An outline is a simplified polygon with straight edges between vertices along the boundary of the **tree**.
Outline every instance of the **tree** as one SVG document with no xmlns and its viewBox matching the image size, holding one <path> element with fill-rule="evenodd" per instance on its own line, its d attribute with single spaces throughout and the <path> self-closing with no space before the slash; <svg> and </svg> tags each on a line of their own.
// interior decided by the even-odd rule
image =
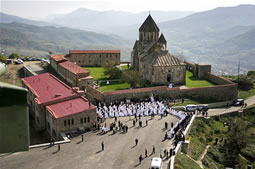
<svg viewBox="0 0 255 169">
<path fill-rule="evenodd" d="M 133 70 L 130 70 L 123 72 L 121 78 L 122 81 L 125 82 L 129 83 L 131 86 L 131 87 L 135 88 L 133 87 L 138 87 L 143 86 L 143 82 L 144 82 L 142 78 L 142 75 L 138 72 Z"/>
<path fill-rule="evenodd" d="M 9 59 L 20 59 L 22 57 L 16 53 L 11 53 L 13 54 L 9 55 Z"/>
<path fill-rule="evenodd" d="M 104 75 L 109 75 L 110 77 L 108 78 L 113 79 L 119 79 L 121 75 L 122 71 L 121 73 L 120 69 L 115 66 L 114 62 L 107 62 L 109 63 L 105 63 L 103 67 L 104 67 Z"/>
<path fill-rule="evenodd" d="M 0 62 L 6 63 L 5 62 L 7 61 L 7 57 L 3 55 L 0 55 Z"/>
<path fill-rule="evenodd" d="M 236 79 L 236 83 L 238 83 L 238 88 L 245 90 L 249 90 L 253 88 L 253 83 L 246 77 L 243 77 L 239 78 L 237 81 Z"/>
<path fill-rule="evenodd" d="M 248 132 L 250 126 L 249 125 L 246 120 L 242 119 L 237 119 L 237 118 L 232 120 L 230 128 L 229 138 L 226 145 L 224 146 L 227 146 L 223 149 L 227 149 L 227 153 L 225 155 L 224 160 L 226 165 L 228 164 L 232 164 L 233 166 L 238 163 L 237 162 L 238 160 L 237 161 L 238 156 L 243 148 L 244 148 L 252 141 L 251 138 L 252 138 L 250 132 Z"/>
</svg>

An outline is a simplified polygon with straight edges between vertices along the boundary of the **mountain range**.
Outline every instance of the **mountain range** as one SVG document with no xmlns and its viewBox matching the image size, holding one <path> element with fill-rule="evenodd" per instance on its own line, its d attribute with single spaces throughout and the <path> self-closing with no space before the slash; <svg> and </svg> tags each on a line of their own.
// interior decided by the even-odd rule
<svg viewBox="0 0 255 169">
<path fill-rule="evenodd" d="M 207 11 L 194 13 L 190 12 L 179 12 L 175 13 L 151 11 L 151 14 L 154 19 L 165 36 L 168 43 L 168 48 L 169 52 L 184 60 L 192 62 L 207 62 L 213 65 L 213 70 L 216 74 L 224 72 L 232 74 L 237 73 L 237 66 L 239 57 L 241 62 L 241 70 L 244 72 L 255 68 L 255 59 L 254 55 L 255 51 L 255 18 L 255 5 L 240 5 L 233 7 L 221 7 Z M 126 12 L 114 11 L 106 11 L 102 12 L 85 9 L 79 9 L 71 13 L 59 16 L 55 16 L 46 22 L 34 21 L 3 14 L 1 16 L 6 15 L 0 19 L 0 31 L 5 32 L 5 36 L 0 36 L 0 46 L 11 49 L 19 48 L 20 51 L 24 50 L 46 52 L 50 50 L 59 53 L 65 53 L 70 49 L 117 48 L 121 48 L 121 60 L 130 60 L 130 55 L 134 42 L 138 37 L 138 29 L 148 14 L 148 12 L 144 12 L 136 14 Z M 10 23 L 12 22 L 22 22 L 20 23 Z"/>
</svg>

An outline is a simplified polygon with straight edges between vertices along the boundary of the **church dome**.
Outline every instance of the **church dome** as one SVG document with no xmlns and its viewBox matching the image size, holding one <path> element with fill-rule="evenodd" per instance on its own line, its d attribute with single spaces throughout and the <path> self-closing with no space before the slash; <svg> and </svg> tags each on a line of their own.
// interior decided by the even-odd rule
<svg viewBox="0 0 255 169">
<path fill-rule="evenodd" d="M 139 29 L 140 32 L 158 32 L 160 31 L 157 25 L 153 19 L 150 14 L 149 15 Z"/>
</svg>

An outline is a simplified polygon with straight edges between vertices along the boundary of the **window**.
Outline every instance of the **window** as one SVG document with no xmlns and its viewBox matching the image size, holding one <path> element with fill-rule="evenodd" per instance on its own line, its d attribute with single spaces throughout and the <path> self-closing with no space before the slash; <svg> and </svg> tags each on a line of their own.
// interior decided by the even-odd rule
<svg viewBox="0 0 255 169">
<path fill-rule="evenodd" d="M 68 119 L 68 124 L 70 127 L 70 119 Z"/>
<path fill-rule="evenodd" d="M 89 124 L 90 121 L 90 117 L 87 117 L 88 121 Z"/>
<path fill-rule="evenodd" d="M 64 126 L 66 126 L 66 120 L 64 120 Z"/>
<path fill-rule="evenodd" d="M 84 119 L 84 123 L 86 123 L 86 116 Z"/>
<path fill-rule="evenodd" d="M 72 125 L 74 125 L 74 119 L 72 119 Z"/>
<path fill-rule="evenodd" d="M 83 118 L 81 118 L 80 121 L 81 125 L 83 122 Z"/>
</svg>

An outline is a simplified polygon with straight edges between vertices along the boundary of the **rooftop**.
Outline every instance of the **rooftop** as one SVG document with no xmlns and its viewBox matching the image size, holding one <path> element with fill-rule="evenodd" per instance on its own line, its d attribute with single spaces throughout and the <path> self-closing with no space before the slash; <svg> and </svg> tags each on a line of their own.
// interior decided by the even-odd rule
<svg viewBox="0 0 255 169">
<path fill-rule="evenodd" d="M 158 32 L 160 31 L 157 25 L 153 19 L 150 14 L 149 15 L 139 29 L 140 32 Z"/>
<path fill-rule="evenodd" d="M 46 105 L 46 109 L 56 118 L 59 118 L 75 114 L 82 112 L 86 110 L 89 110 L 97 108 L 92 103 L 90 107 L 89 104 L 88 100 L 83 97 L 79 97 L 74 99 L 65 101 L 58 103 L 47 106 Z"/>
<path fill-rule="evenodd" d="M 38 75 L 27 77 L 22 79 L 22 80 L 27 87 L 36 95 L 35 101 L 39 104 L 41 104 L 49 102 L 54 101 L 68 97 L 78 95 L 72 89 L 61 81 L 51 74 L 47 73 L 46 73 Z"/>
<path fill-rule="evenodd" d="M 89 74 L 89 71 L 83 68 L 82 68 L 79 66 L 69 61 L 64 61 L 66 62 L 59 63 L 59 66 L 61 66 L 73 73 L 76 74 L 85 73 Z"/>
<path fill-rule="evenodd" d="M 57 62 L 59 62 L 67 60 L 65 57 L 66 55 L 65 54 L 61 54 L 57 55 L 51 54 L 50 57 Z"/>
<path fill-rule="evenodd" d="M 179 65 L 183 65 L 185 64 L 181 62 L 178 58 L 174 56 L 169 53 L 167 52 L 169 51 L 157 51 L 159 52 L 155 52 L 147 56 L 146 56 L 143 58 L 146 63 L 152 63 L 154 67 L 155 66 L 172 66 Z"/>
<path fill-rule="evenodd" d="M 120 50 L 69 50 L 69 54 L 93 54 L 91 53 L 96 54 L 104 53 L 105 55 L 105 53 L 110 54 L 120 54 Z"/>
</svg>

